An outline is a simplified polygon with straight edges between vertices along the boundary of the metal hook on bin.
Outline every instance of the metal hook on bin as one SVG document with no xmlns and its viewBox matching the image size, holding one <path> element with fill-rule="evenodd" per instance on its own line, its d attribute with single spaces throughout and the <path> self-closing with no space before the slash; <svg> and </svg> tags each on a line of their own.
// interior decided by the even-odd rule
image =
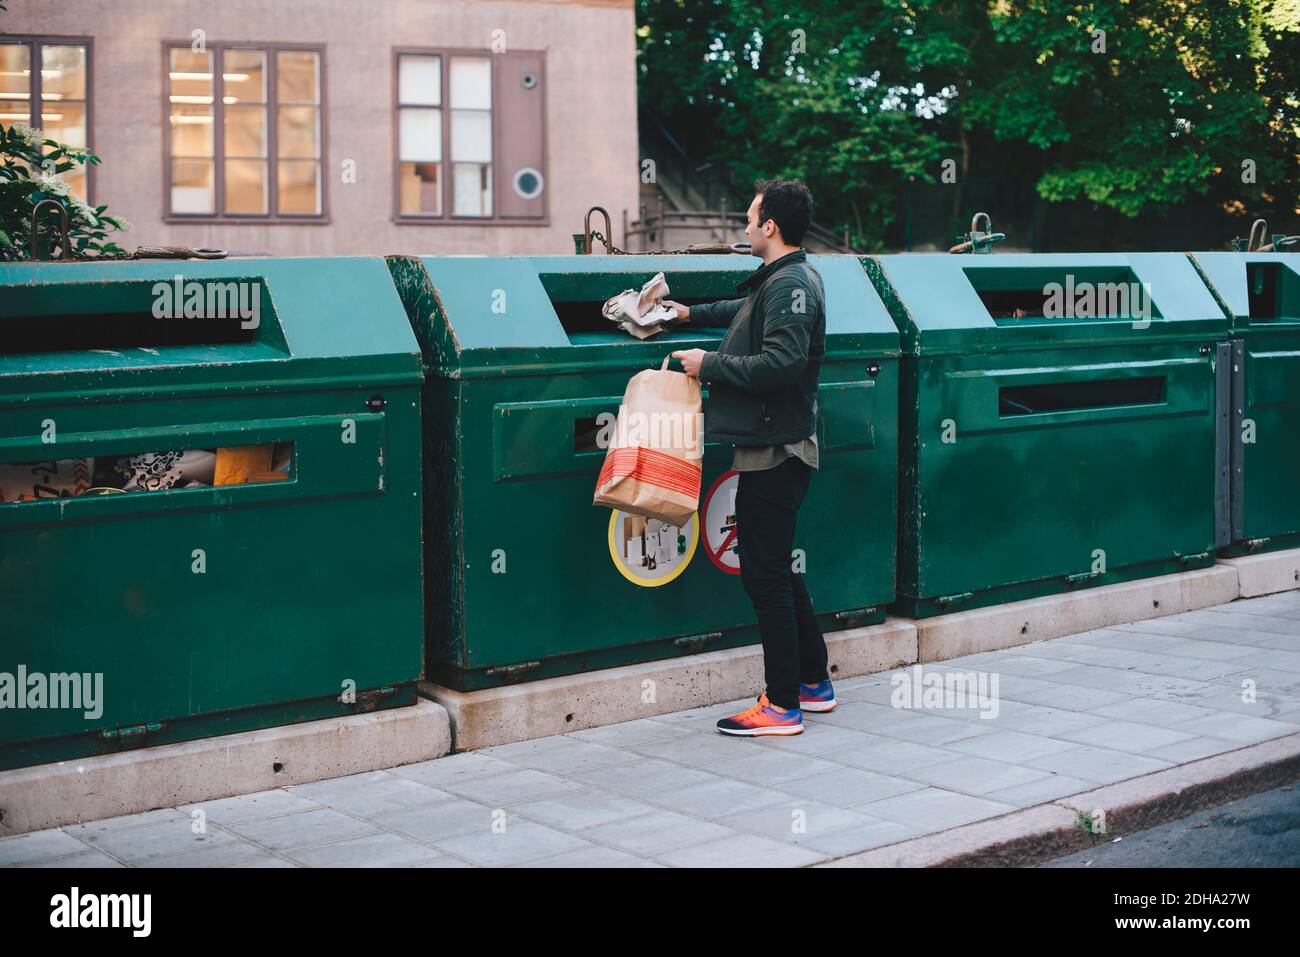
<svg viewBox="0 0 1300 957">
<path fill-rule="evenodd" d="M 1232 248 L 1238 252 L 1255 252 L 1259 253 L 1282 252 L 1284 248 L 1300 244 L 1300 236 L 1286 236 L 1282 234 L 1273 234 L 1269 242 L 1265 243 L 1264 239 L 1269 234 L 1266 219 L 1258 218 L 1252 224 L 1248 237 L 1245 241 L 1238 238 L 1231 241 Z"/>
<path fill-rule="evenodd" d="M 605 229 L 603 234 L 598 232 L 594 235 L 604 243 L 607 253 L 612 254 L 614 250 L 612 243 L 612 224 L 610 215 L 606 209 L 597 205 L 589 208 L 584 217 L 584 227 L 581 254 L 590 255 L 592 251 L 593 232 L 591 228 L 591 216 L 593 212 L 599 212 L 603 217 Z"/>
<path fill-rule="evenodd" d="M 1246 252 L 1258 251 L 1262 245 L 1264 237 L 1267 235 L 1267 222 L 1262 218 L 1258 218 L 1252 225 L 1248 238 Z"/>
<path fill-rule="evenodd" d="M 1269 230 L 1269 224 L 1260 218 L 1251 224 L 1251 232 L 1246 239 L 1234 239 L 1231 246 L 1237 252 L 1258 252 L 1266 234 Z"/>
<path fill-rule="evenodd" d="M 30 255 L 33 260 L 40 259 L 39 248 L 38 220 L 44 210 L 51 209 L 55 211 L 58 218 L 60 251 L 60 258 L 66 260 L 73 259 L 69 235 L 69 225 L 66 207 L 59 200 L 48 198 L 37 203 L 33 209 L 31 218 Z"/>
<path fill-rule="evenodd" d="M 1300 235 L 1287 236 L 1280 234 L 1274 234 L 1270 242 L 1253 250 L 1257 252 L 1281 252 L 1287 247 L 1294 246 L 1300 243 Z"/>
<path fill-rule="evenodd" d="M 988 213 L 980 211 L 972 217 L 970 232 L 963 237 L 962 241 L 950 248 L 948 253 L 955 254 L 964 254 L 971 253 L 986 254 L 991 252 L 992 245 L 1005 239 L 1005 234 L 992 231 L 991 218 Z M 985 226 L 984 230 L 979 229 L 982 219 Z"/>
</svg>

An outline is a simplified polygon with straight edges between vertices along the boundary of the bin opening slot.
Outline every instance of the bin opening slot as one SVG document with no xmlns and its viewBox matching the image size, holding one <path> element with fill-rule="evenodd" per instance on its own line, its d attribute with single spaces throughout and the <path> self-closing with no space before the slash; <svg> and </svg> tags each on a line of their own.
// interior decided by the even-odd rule
<svg viewBox="0 0 1300 957">
<path fill-rule="evenodd" d="M 1300 321 L 1300 274 L 1276 262 L 1247 263 L 1247 287 L 1249 307 L 1249 318 L 1253 320 L 1269 320 Z"/>
<path fill-rule="evenodd" d="M 158 320 L 151 315 L 121 314 L 5 317 L 0 323 L 0 349 L 7 354 L 43 353 L 195 345 L 245 343 L 254 341 L 255 330 L 243 328 L 238 320 L 208 319 Z"/>
<path fill-rule="evenodd" d="M 1166 376 L 1149 376 L 1065 382 L 1054 382 L 1002 387 L 999 391 L 999 415 L 1003 417 L 1129 406 L 1160 404 L 1165 401 Z"/>
<path fill-rule="evenodd" d="M 590 344 L 600 342 L 627 342 L 633 339 L 603 315 L 602 307 L 608 299 L 628 289 L 638 289 L 655 275 L 656 270 L 647 272 L 596 274 L 541 273 L 539 277 L 564 331 L 573 344 Z M 737 297 L 736 285 L 748 272 L 678 273 L 664 270 L 670 291 L 668 298 L 687 306 Z M 692 338 L 700 337 L 703 328 L 688 324 L 659 334 L 653 338 L 683 333 Z M 702 334 L 718 333 L 722 330 L 710 330 Z"/>
<path fill-rule="evenodd" d="M 574 420 L 574 446 L 574 453 L 603 451 L 598 443 L 598 438 L 602 428 L 596 416 L 579 418 Z"/>
<path fill-rule="evenodd" d="M 294 478 L 294 442 L 276 442 L 242 446 L 205 447 L 37 460 L 18 463 L 0 463 L 0 504 L 13 504 L 47 499 L 149 492 L 228 485 L 271 483 Z"/>
<path fill-rule="evenodd" d="M 594 301 L 551 302 L 564 330 L 569 336 L 596 333 L 608 333 L 620 341 L 629 340 L 629 336 L 623 333 L 601 312 L 605 299 Z M 672 298 L 676 301 L 688 306 L 703 303 L 715 301 L 711 298 Z M 688 324 L 684 329 L 697 331 L 699 329 Z"/>
<path fill-rule="evenodd" d="M 1115 321 L 1134 322 L 1160 318 L 1160 313 L 1148 290 L 1129 267 L 1085 267 L 1072 268 L 966 268 L 965 274 L 989 315 L 999 325 L 1085 321 Z"/>
<path fill-rule="evenodd" d="M 224 278 L 217 280 L 180 279 L 167 281 L 81 282 L 9 287 L 0 306 L 0 354 L 9 355 L 261 343 L 280 349 L 279 325 L 265 281 L 260 278 Z"/>
</svg>

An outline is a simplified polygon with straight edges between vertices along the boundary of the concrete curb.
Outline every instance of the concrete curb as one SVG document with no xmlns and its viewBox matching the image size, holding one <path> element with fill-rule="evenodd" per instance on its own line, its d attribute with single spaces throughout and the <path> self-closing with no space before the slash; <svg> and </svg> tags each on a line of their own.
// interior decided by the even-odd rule
<svg viewBox="0 0 1300 957">
<path fill-rule="evenodd" d="M 205 801 L 428 760 L 449 753 L 451 746 L 450 722 L 444 708 L 423 699 L 412 706 L 310 722 L 0 772 L 0 837 L 14 834 Z"/>
<path fill-rule="evenodd" d="M 1276 552 L 1232 558 L 1221 558 L 1219 563 L 1235 568 L 1239 579 L 1239 598 L 1250 598 L 1300 588 L 1300 548 Z"/>
<path fill-rule="evenodd" d="M 1300 780 L 1300 732 L 1011 813 L 816 865 L 820 867 L 1023 867 L 1041 863 L 1253 794 Z M 1078 826 L 1080 817 L 1091 819 L 1097 811 L 1104 811 L 1106 833 L 1095 837 Z"/>
<path fill-rule="evenodd" d="M 993 651 L 1112 626 L 1181 613 L 1230 602 L 1240 597 L 1237 569 L 1227 564 L 1170 575 L 1115 584 L 915 620 L 920 664 L 989 651 Z"/>
<path fill-rule="evenodd" d="M 762 646 L 750 646 L 469 692 L 460 692 L 427 682 L 421 684 L 420 693 L 445 707 L 450 717 L 455 751 L 465 751 L 602 726 L 716 704 L 758 694 L 763 684 Z M 916 630 L 911 622 L 891 620 L 884 623 L 825 634 L 832 676 L 842 678 L 882 671 L 916 662 Z"/>
</svg>

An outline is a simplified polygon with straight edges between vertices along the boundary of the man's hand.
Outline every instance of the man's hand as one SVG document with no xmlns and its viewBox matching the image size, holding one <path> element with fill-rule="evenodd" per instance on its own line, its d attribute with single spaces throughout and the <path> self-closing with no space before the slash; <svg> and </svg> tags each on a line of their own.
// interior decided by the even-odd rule
<svg viewBox="0 0 1300 957">
<path fill-rule="evenodd" d="M 674 309 L 675 312 L 674 325 L 683 324 L 689 321 L 690 307 L 668 299 L 662 299 L 660 303 Z"/>
<path fill-rule="evenodd" d="M 704 349 L 693 349 L 676 351 L 671 354 L 673 358 L 679 359 L 686 375 L 698 378 L 703 357 L 707 354 Z"/>
</svg>

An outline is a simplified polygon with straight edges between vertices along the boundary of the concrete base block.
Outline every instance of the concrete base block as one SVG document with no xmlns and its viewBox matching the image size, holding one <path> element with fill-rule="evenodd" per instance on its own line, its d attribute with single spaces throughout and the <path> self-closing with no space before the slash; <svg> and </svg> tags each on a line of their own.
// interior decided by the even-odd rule
<svg viewBox="0 0 1300 957">
<path fill-rule="evenodd" d="M 1219 563 L 1236 569 L 1239 580 L 1239 598 L 1250 598 L 1300 588 L 1300 548 L 1233 558 L 1221 558 Z"/>
<path fill-rule="evenodd" d="M 932 662 L 1081 633 L 1115 625 L 1185 612 L 1233 601 L 1238 597 L 1237 570 L 1229 565 L 1220 565 L 1171 575 L 1115 584 L 916 620 L 919 662 Z"/>
<path fill-rule="evenodd" d="M 420 685 L 420 693 L 442 705 L 449 712 L 456 751 L 465 751 L 671 713 L 756 695 L 764 688 L 762 646 L 751 646 L 470 692 L 460 692 L 427 682 Z M 872 673 L 916 662 L 916 630 L 910 622 L 893 621 L 825 634 L 833 678 Z"/>
<path fill-rule="evenodd" d="M 446 710 L 431 701 L 421 700 L 412 706 L 247 732 L 127 752 L 0 772 L 0 805 L 6 835 L 205 801 L 428 760 L 451 752 L 450 722 Z"/>
</svg>

